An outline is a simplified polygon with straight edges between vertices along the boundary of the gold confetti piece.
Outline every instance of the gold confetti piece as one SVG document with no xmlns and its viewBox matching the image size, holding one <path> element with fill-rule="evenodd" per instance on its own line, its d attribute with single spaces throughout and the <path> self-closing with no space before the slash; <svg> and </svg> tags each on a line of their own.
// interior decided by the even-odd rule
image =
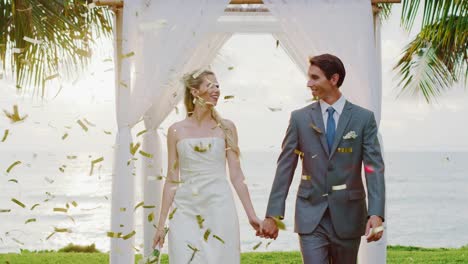
<svg viewBox="0 0 468 264">
<path fill-rule="evenodd" d="M 347 189 L 347 185 L 345 184 L 341 185 L 332 186 L 332 190 L 335 191 L 339 190 L 343 190 Z"/>
<path fill-rule="evenodd" d="M 142 150 L 139 151 L 139 152 L 141 155 L 151 159 L 152 157 L 153 159 L 153 155 L 149 153 L 145 152 Z"/>
<path fill-rule="evenodd" d="M 196 215 L 197 222 L 199 226 L 200 229 L 203 229 L 203 222 L 206 220 L 200 215 Z"/>
<path fill-rule="evenodd" d="M 193 251 L 190 261 L 189 259 L 189 263 L 190 262 L 194 259 L 196 253 L 197 251 L 198 253 L 199 249 L 189 244 L 186 245 Z"/>
<path fill-rule="evenodd" d="M 24 205 L 26 204 L 24 204 L 18 200 L 14 198 L 13 198 L 10 200 L 23 208 L 27 207 Z"/>
<path fill-rule="evenodd" d="M 53 208 L 53 211 L 56 212 L 62 212 L 66 213 L 69 211 L 65 208 Z"/>
<path fill-rule="evenodd" d="M 207 243 L 209 237 L 211 233 L 211 230 L 209 229 L 207 229 L 204 234 L 204 239 Z"/>
<path fill-rule="evenodd" d="M 36 222 L 36 218 L 30 218 L 32 219 L 27 219 L 25 222 L 25 224 L 27 224 L 31 222 Z"/>
<path fill-rule="evenodd" d="M 149 209 L 154 208 L 157 206 L 153 205 L 143 205 L 142 207 L 146 209 Z"/>
<path fill-rule="evenodd" d="M 204 145 L 200 143 L 201 144 L 194 147 L 194 151 L 198 152 L 203 153 L 209 150 L 210 148 L 211 150 L 211 144 L 210 144 L 206 147 L 202 146 Z"/>
<path fill-rule="evenodd" d="M 15 179 L 11 179 L 7 181 L 9 182 L 13 182 L 17 183 L 19 182 Z"/>
<path fill-rule="evenodd" d="M 172 209 L 174 210 L 169 214 L 169 220 L 173 219 L 173 217 L 175 213 L 177 210 L 177 208 Z"/>
<path fill-rule="evenodd" d="M 273 112 L 281 111 L 283 109 L 279 107 L 268 107 L 269 110 Z"/>
<path fill-rule="evenodd" d="M 63 174 L 64 172 L 64 168 L 63 167 L 59 167 L 59 169 Z"/>
<path fill-rule="evenodd" d="M 224 96 L 225 101 L 226 100 L 233 99 L 235 98 L 234 95 L 227 95 L 229 96 Z"/>
<path fill-rule="evenodd" d="M 89 57 L 88 58 L 92 56 L 92 54 L 91 50 L 86 50 L 77 48 L 75 51 L 78 55 L 85 57 Z"/>
<path fill-rule="evenodd" d="M 24 243 L 23 243 L 17 239 L 16 238 L 12 238 L 12 240 L 13 240 L 19 244 L 24 245 Z"/>
<path fill-rule="evenodd" d="M 55 74 L 51 75 L 46 77 L 44 80 L 45 81 L 53 80 L 54 79 L 60 76 L 59 75 L 58 73 Z"/>
<path fill-rule="evenodd" d="M 121 55 L 121 59 L 127 58 L 131 57 L 135 55 L 135 52 L 131 51 L 133 52 L 130 52 L 126 54 Z"/>
<path fill-rule="evenodd" d="M 310 127 L 314 129 L 317 133 L 322 134 L 322 132 L 319 127 L 318 128 L 315 124 L 311 123 L 310 122 Z"/>
<path fill-rule="evenodd" d="M 67 159 L 75 159 L 78 157 L 76 156 L 67 156 Z"/>
<path fill-rule="evenodd" d="M 92 123 L 85 118 L 83 119 L 86 123 L 87 124 L 90 126 L 95 127 L 95 124 Z"/>
<path fill-rule="evenodd" d="M 11 209 L 0 209 L 0 213 L 7 213 L 11 212 Z"/>
<path fill-rule="evenodd" d="M 141 144 L 138 142 L 134 145 L 132 141 L 130 144 L 130 153 L 133 155 L 135 155 L 136 151 L 137 151 Z"/>
<path fill-rule="evenodd" d="M 107 232 L 107 236 L 113 238 L 120 238 L 122 233 L 120 231 L 119 233 L 113 232 Z"/>
<path fill-rule="evenodd" d="M 125 240 L 126 240 L 132 237 L 136 234 L 136 232 L 134 229 L 132 232 L 122 237 L 124 241 Z"/>
<path fill-rule="evenodd" d="M 76 201 L 73 201 L 71 202 L 74 207 L 77 207 L 78 205 Z"/>
<path fill-rule="evenodd" d="M 75 121 L 80 125 L 82 129 L 86 132 L 88 131 L 88 127 L 80 120 Z"/>
<path fill-rule="evenodd" d="M 6 171 L 7 173 L 11 173 L 9 172 L 16 166 L 22 163 L 21 161 L 16 161 L 8 167 Z"/>
<path fill-rule="evenodd" d="M 34 204 L 31 208 L 30 210 L 35 210 L 33 209 L 41 204 Z"/>
<path fill-rule="evenodd" d="M 69 209 L 70 207 L 68 203 L 66 203 L 66 208 Z"/>
<path fill-rule="evenodd" d="M 109 135 L 113 134 L 109 131 L 106 131 L 104 130 L 103 132 L 108 135 Z"/>
<path fill-rule="evenodd" d="M 213 236 L 214 238 L 218 240 L 224 244 L 225 244 L 224 240 L 219 237 L 220 236 L 214 235 Z"/>
<path fill-rule="evenodd" d="M 272 217 L 275 222 L 278 229 L 282 230 L 286 230 L 286 227 L 283 221 L 282 221 L 277 217 Z"/>
<path fill-rule="evenodd" d="M 311 176 L 307 175 L 302 175 L 301 178 L 303 180 L 311 180 Z"/>
<path fill-rule="evenodd" d="M 136 137 L 140 136 L 141 135 L 142 135 L 147 132 L 146 128 L 145 130 L 143 130 L 137 133 Z"/>
<path fill-rule="evenodd" d="M 68 137 L 68 133 L 66 133 L 62 136 L 62 140 L 66 139 Z"/>
<path fill-rule="evenodd" d="M 253 250 L 259 249 L 257 248 L 260 247 L 262 243 L 263 242 L 260 242 L 256 244 L 253 248 Z"/>
<path fill-rule="evenodd" d="M 276 40 L 276 48 L 278 48 L 280 43 L 280 41 L 278 40 Z"/>
<path fill-rule="evenodd" d="M 340 153 L 352 153 L 353 151 L 354 150 L 350 147 L 351 148 L 337 148 L 337 152 Z"/>
<path fill-rule="evenodd" d="M 136 209 L 144 205 L 144 201 L 143 201 L 139 203 L 134 207 L 134 211 L 136 211 Z"/>
<path fill-rule="evenodd" d="M 125 88 L 128 88 L 128 86 L 124 81 L 120 81 L 119 84 Z"/>
<path fill-rule="evenodd" d="M 152 222 L 154 218 L 154 214 L 152 211 L 148 216 L 148 222 Z"/>
<path fill-rule="evenodd" d="M 235 67 L 232 66 L 228 67 L 228 70 L 233 70 L 234 68 Z"/>
<path fill-rule="evenodd" d="M 268 248 L 268 247 L 272 242 L 273 241 L 269 241 L 266 245 L 266 248 Z"/>
<path fill-rule="evenodd" d="M 121 207 L 120 210 L 120 212 L 125 212 L 126 210 L 126 208 L 125 207 Z"/>
<path fill-rule="evenodd" d="M 9 129 L 7 129 L 4 131 L 4 135 L 1 141 L 1 142 L 5 142 L 5 140 L 6 140 L 9 133 Z"/>
<path fill-rule="evenodd" d="M 299 150 L 296 149 L 295 148 L 294 153 L 298 155 L 302 158 L 303 158 L 304 154 L 305 153 Z"/>
<path fill-rule="evenodd" d="M 60 228 L 54 227 L 54 231 L 58 233 L 65 233 L 65 232 L 69 233 L 73 232 L 69 229 L 67 228 Z"/>
<path fill-rule="evenodd" d="M 96 164 L 103 161 L 104 159 L 105 158 L 101 157 L 99 158 L 98 158 L 94 160 L 91 161 L 91 165 L 90 174 L 89 173 L 90 177 L 93 173 L 94 168 L 95 164 Z"/>
</svg>

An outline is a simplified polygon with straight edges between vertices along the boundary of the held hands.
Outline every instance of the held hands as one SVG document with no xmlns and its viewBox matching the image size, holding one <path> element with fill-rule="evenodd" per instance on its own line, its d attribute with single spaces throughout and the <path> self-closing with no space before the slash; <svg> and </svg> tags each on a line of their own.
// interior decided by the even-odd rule
<svg viewBox="0 0 468 264">
<path fill-rule="evenodd" d="M 257 236 L 260 233 L 262 233 L 263 223 L 257 216 L 252 217 L 254 218 L 249 219 L 249 222 L 252 227 L 256 230 Z"/>
<path fill-rule="evenodd" d="M 261 232 L 258 232 L 258 230 L 256 235 L 261 237 L 263 238 L 276 239 L 278 235 L 279 230 L 274 219 L 270 217 L 267 217 L 263 222 Z"/>
<path fill-rule="evenodd" d="M 378 216 L 374 215 L 372 215 L 368 220 L 366 228 L 366 232 L 365 234 L 367 237 L 367 242 L 369 243 L 373 241 L 377 241 L 380 240 L 383 234 L 383 230 L 382 218 Z"/>
</svg>

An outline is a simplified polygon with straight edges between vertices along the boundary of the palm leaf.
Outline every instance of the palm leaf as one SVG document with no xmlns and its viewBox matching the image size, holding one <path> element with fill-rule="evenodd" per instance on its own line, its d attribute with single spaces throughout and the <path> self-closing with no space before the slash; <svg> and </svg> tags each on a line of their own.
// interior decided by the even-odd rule
<svg viewBox="0 0 468 264">
<path fill-rule="evenodd" d="M 4 68 L 11 68 L 14 73 L 17 88 L 34 88 L 33 94 L 44 96 L 45 88 L 49 83 L 59 79 L 74 79 L 81 75 L 90 61 L 92 47 L 96 40 L 111 37 L 112 29 L 111 24 L 112 20 L 110 12 L 104 8 L 88 8 L 88 1 L 84 0 L 0 0 L 0 57 L 4 62 Z"/>
</svg>

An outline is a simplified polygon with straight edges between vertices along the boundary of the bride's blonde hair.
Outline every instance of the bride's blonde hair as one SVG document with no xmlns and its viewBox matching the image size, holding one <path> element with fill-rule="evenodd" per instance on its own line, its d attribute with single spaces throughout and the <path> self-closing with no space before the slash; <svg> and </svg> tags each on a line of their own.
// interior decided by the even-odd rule
<svg viewBox="0 0 468 264">
<path fill-rule="evenodd" d="M 195 99 L 191 92 L 191 89 L 199 89 L 204 80 L 207 75 L 215 75 L 212 71 L 206 70 L 195 70 L 195 71 L 188 73 L 183 76 L 183 81 L 185 89 L 185 93 L 184 102 L 187 112 L 187 116 L 190 117 L 193 113 L 195 106 L 195 102 L 200 99 Z M 233 137 L 233 132 L 227 127 L 226 123 L 216 110 L 214 106 L 211 106 L 211 115 L 214 120 L 223 131 L 225 135 L 227 147 L 234 151 L 239 158 L 240 154 L 240 148 L 235 143 Z"/>
</svg>

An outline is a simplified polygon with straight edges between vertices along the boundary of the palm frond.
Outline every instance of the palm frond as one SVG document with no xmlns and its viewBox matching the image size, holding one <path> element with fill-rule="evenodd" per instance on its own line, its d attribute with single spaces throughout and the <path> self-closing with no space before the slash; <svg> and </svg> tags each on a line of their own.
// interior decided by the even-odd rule
<svg viewBox="0 0 468 264">
<path fill-rule="evenodd" d="M 390 17 L 391 13 L 391 10 L 393 6 L 393 4 L 387 3 L 380 3 L 377 5 L 380 10 L 380 17 L 382 21 L 386 20 Z"/>
<path fill-rule="evenodd" d="M 110 38 L 112 34 L 112 21 L 110 12 L 104 8 L 88 8 L 87 0 L 0 0 L 0 29 L 2 29 L 0 37 L 0 57 L 5 63 L 10 57 L 9 64 L 14 72 L 17 88 L 34 88 L 34 94 L 44 96 L 46 85 L 56 79 L 74 79 L 81 75 L 90 61 L 92 53 L 92 44 L 101 38 Z"/>
</svg>

